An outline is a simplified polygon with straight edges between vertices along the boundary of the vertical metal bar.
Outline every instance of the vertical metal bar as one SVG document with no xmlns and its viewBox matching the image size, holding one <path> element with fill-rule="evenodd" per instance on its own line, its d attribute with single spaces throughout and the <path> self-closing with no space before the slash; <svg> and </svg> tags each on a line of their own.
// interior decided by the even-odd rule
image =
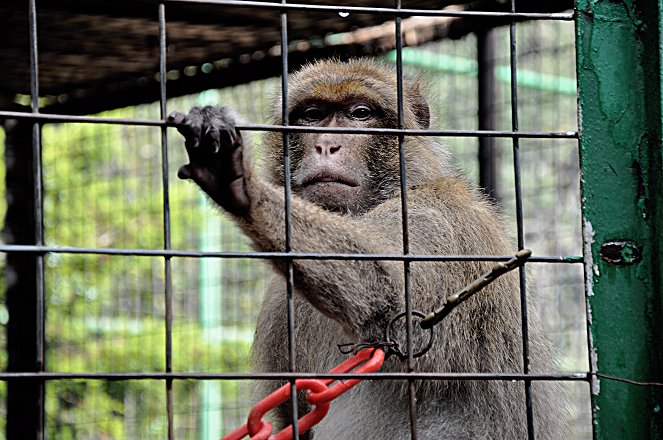
<svg viewBox="0 0 663 440">
<path fill-rule="evenodd" d="M 400 177 L 403 248 L 403 255 L 409 255 L 409 237 L 407 195 L 406 151 L 405 135 L 398 135 L 399 149 Z M 402 129 L 404 125 L 403 79 L 403 68 L 402 51 L 403 47 L 402 32 L 402 17 L 395 17 L 396 56 L 397 90 L 397 102 L 398 128 Z M 404 292 L 406 319 L 407 372 L 414 372 L 413 344 L 412 337 L 413 328 L 410 284 L 411 270 L 409 261 L 404 261 Z M 410 421 L 411 439 L 417 440 L 417 412 L 415 388 L 415 383 L 413 379 L 408 379 L 409 414 Z M 394 0 L 396 9 L 401 9 L 401 0 Z"/>
<path fill-rule="evenodd" d="M 591 417 L 593 438 L 597 438 L 596 433 L 597 418 L 594 409 L 594 397 L 598 390 L 599 381 L 595 375 L 597 371 L 597 364 L 594 353 L 594 343 L 591 330 L 592 318 L 590 299 L 593 290 L 592 285 L 592 274 L 593 270 L 592 251 L 593 232 L 591 232 L 591 224 L 586 224 L 586 217 L 582 214 L 583 248 L 583 252 L 584 266 L 583 275 L 585 287 L 584 291 L 585 301 L 585 317 L 587 332 L 588 362 L 591 379 L 589 383 L 590 397 L 592 400 L 592 406 Z M 583 155 L 582 150 L 583 143 L 582 126 L 583 121 L 581 115 L 582 111 L 583 93 L 580 69 L 581 52 L 582 46 L 578 40 L 581 30 L 587 24 L 582 22 L 581 16 L 577 15 L 574 23 L 575 27 L 576 45 L 576 69 L 578 101 L 578 126 L 579 165 L 581 176 L 584 174 L 582 163 L 582 159 Z M 582 195 L 585 190 L 584 179 L 582 177 L 580 182 L 581 202 L 581 209 L 584 210 L 585 204 L 582 199 Z M 576 1 L 576 7 L 579 7 L 579 1 Z"/>
<path fill-rule="evenodd" d="M 477 32 L 478 90 L 478 130 L 496 130 L 495 96 L 496 82 L 494 72 L 494 35 L 491 29 Z M 479 185 L 490 199 L 495 200 L 499 198 L 497 190 L 498 182 L 498 158 L 494 137 L 483 136 L 478 138 L 479 146 L 478 156 L 479 166 Z"/>
<path fill-rule="evenodd" d="M 163 211 L 163 237 L 165 250 L 171 250 L 170 201 L 169 192 L 167 126 L 161 126 L 162 169 Z M 164 3 L 159 3 L 158 8 L 159 48 L 160 108 L 160 116 L 162 120 L 166 120 L 167 112 L 166 98 L 167 64 L 166 23 Z M 166 256 L 164 260 L 165 293 L 165 315 L 166 345 L 165 349 L 166 363 L 166 372 L 172 372 L 172 321 L 173 317 L 172 306 L 172 276 L 171 257 Z M 168 440 L 172 440 L 174 436 L 173 401 L 172 379 L 166 379 L 166 392 L 168 435 Z"/>
<path fill-rule="evenodd" d="M 289 371 L 296 372 L 295 317 L 293 259 L 287 258 L 286 264 L 287 314 L 289 360 Z M 280 15 L 282 78 L 281 77 L 282 113 L 282 122 L 284 126 L 289 126 L 288 71 L 288 42 L 287 29 L 288 23 L 287 14 L 284 10 Z M 285 252 L 291 252 L 291 170 L 290 165 L 289 142 L 290 133 L 284 131 L 283 136 L 284 187 L 285 207 Z M 290 403 L 292 412 L 293 440 L 299 440 L 297 397 L 295 379 L 290 379 Z M 286 4 L 286 0 L 282 0 L 281 4 Z"/>
<path fill-rule="evenodd" d="M 39 122 L 34 122 L 32 128 L 33 167 L 35 227 L 35 245 L 44 245 L 43 208 L 43 191 L 41 141 L 41 126 Z M 45 292 L 44 255 L 39 253 L 36 257 L 36 311 L 37 317 L 36 346 L 36 368 L 38 372 L 45 372 Z M 31 101 L 31 109 L 33 113 L 39 113 L 39 74 L 36 0 L 29 0 L 30 57 Z M 36 438 L 42 440 L 45 435 L 45 381 L 40 381 L 38 387 L 38 404 L 39 411 L 38 422 L 35 428 L 37 432 Z"/>
<path fill-rule="evenodd" d="M 509 33 L 510 41 L 511 100 L 512 131 L 518 131 L 519 127 L 518 114 L 517 65 L 516 22 L 511 20 Z M 513 146 L 514 176 L 518 246 L 519 250 L 524 248 L 524 238 L 521 177 L 519 151 L 519 138 L 513 137 Z M 523 369 L 526 374 L 530 374 L 530 361 L 528 327 L 527 296 L 526 287 L 526 271 L 524 265 L 519 268 L 522 335 Z M 531 380 L 525 380 L 525 391 L 528 440 L 535 440 L 531 388 Z M 511 0 L 511 12 L 516 13 L 515 0 Z"/>
<path fill-rule="evenodd" d="M 649 382 L 663 382 L 663 349 L 660 342 L 663 338 L 663 287 L 661 277 L 663 270 L 663 151 L 660 144 L 663 134 L 663 29 L 663 5 L 660 0 L 641 0 L 627 2 L 576 0 L 577 24 L 576 30 L 582 206 L 586 289 L 590 345 L 591 372 Z M 660 439 L 663 434 L 663 390 L 659 387 L 640 387 L 594 377 L 591 390 L 594 421 L 594 438 L 598 440 L 617 439 L 621 440 Z"/>
<path fill-rule="evenodd" d="M 8 252 L 6 256 L 5 275 L 5 303 L 10 318 L 6 326 L 7 372 L 37 372 L 38 332 L 36 328 L 40 327 L 37 310 L 37 284 L 36 255 Z M 5 122 L 5 160 L 6 166 L 5 185 L 7 206 L 3 234 L 8 244 L 23 244 L 34 245 L 36 224 L 35 215 L 35 197 L 33 173 L 25 170 L 31 170 L 34 165 L 33 150 L 33 123 L 13 120 Z M 6 440 L 37 439 L 41 411 L 39 381 L 10 381 L 7 384 L 6 417 Z"/>
</svg>

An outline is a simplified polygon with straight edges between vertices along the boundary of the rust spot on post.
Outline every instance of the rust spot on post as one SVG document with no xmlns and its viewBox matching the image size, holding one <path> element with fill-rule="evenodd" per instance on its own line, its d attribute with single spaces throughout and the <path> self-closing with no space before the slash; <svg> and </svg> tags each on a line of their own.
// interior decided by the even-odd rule
<svg viewBox="0 0 663 440">
<path fill-rule="evenodd" d="M 642 257 L 641 251 L 638 245 L 632 241 L 626 240 L 618 240 L 614 241 L 609 241 L 602 244 L 600 250 L 600 256 L 606 263 L 617 265 L 630 265 L 638 263 Z"/>
</svg>

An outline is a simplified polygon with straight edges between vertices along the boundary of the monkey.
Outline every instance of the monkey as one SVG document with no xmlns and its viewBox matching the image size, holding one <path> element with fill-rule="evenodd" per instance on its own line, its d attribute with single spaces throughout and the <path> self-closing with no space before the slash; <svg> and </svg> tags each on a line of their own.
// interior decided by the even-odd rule
<svg viewBox="0 0 663 440">
<path fill-rule="evenodd" d="M 403 254 L 404 247 L 398 136 L 386 134 L 348 134 L 318 131 L 289 133 L 291 204 L 291 251 L 312 253 Z M 239 116 L 225 106 L 194 107 L 188 114 L 173 112 L 168 119 L 183 134 L 190 162 L 179 169 L 178 177 L 193 180 L 223 212 L 232 218 L 258 251 L 285 252 L 285 223 L 283 134 L 272 131 L 263 135 L 263 163 L 258 166 L 236 125 Z M 304 372 L 326 372 L 343 360 L 338 343 L 383 342 L 386 323 L 405 309 L 405 263 L 385 259 L 356 261 L 296 259 L 291 262 L 294 285 L 296 370 Z M 508 255 L 515 252 L 498 209 L 459 171 L 447 149 L 431 136 L 404 136 L 408 243 L 411 255 Z M 348 61 L 318 60 L 289 76 L 287 116 L 293 126 L 333 128 L 399 128 L 396 73 L 394 69 L 378 61 L 356 59 Z M 437 326 L 437 336 L 429 352 L 414 361 L 415 372 L 523 372 L 523 355 L 518 275 L 505 274 L 454 311 Z M 524 383 L 498 380 L 415 380 L 414 385 L 417 404 L 416 429 L 419 439 L 521 439 L 527 437 Z M 404 380 L 366 380 L 333 402 L 329 414 L 302 439 L 409 439 L 408 383 Z M 252 354 L 255 371 L 288 372 L 286 262 L 272 259 L 274 271 L 257 322 Z M 488 271 L 493 263 L 481 261 L 410 262 L 411 301 L 413 310 L 432 311 L 448 296 Z M 568 438 L 563 397 L 554 384 L 532 384 L 536 438 L 552 440 Z M 419 77 L 403 77 L 403 129 L 429 129 L 431 118 L 424 81 Z M 528 325 L 534 372 L 550 372 L 553 349 L 533 315 Z M 381 371 L 407 372 L 406 364 L 393 355 L 386 360 Z M 276 426 L 290 425 L 289 404 L 283 404 L 273 416 Z M 264 396 L 285 382 L 258 381 L 257 396 Z M 422 347 L 429 336 L 414 325 L 413 346 Z M 281 124 L 281 99 L 274 99 L 272 123 Z M 304 401 L 298 409 L 299 417 L 310 409 Z M 395 338 L 404 344 L 402 325 Z"/>
</svg>

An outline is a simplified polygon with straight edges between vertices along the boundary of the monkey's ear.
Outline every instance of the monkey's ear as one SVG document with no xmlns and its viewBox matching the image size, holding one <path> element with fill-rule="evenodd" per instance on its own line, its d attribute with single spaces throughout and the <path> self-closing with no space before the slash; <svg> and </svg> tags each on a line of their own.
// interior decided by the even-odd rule
<svg viewBox="0 0 663 440">
<path fill-rule="evenodd" d="M 418 103 L 416 101 L 413 105 L 413 110 L 419 125 L 422 129 L 428 129 L 430 125 L 430 112 L 428 104 L 425 98 L 422 96 Z"/>
<path fill-rule="evenodd" d="M 416 118 L 418 125 L 423 129 L 428 129 L 430 125 L 430 111 L 428 103 L 424 95 L 428 88 L 426 84 L 422 80 L 420 76 L 417 76 L 412 82 L 412 88 L 411 86 L 410 96 L 412 100 L 412 110 Z"/>
</svg>

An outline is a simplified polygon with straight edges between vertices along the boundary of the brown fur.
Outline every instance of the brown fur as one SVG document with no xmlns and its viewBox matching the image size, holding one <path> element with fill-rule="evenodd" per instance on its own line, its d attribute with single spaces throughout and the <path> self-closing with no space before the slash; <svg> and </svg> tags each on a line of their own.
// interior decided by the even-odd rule
<svg viewBox="0 0 663 440">
<path fill-rule="evenodd" d="M 293 252 L 402 254 L 403 250 L 397 140 L 394 136 L 291 134 L 293 190 L 291 223 Z M 382 340 L 385 326 L 389 319 L 404 309 L 404 263 L 389 261 L 323 261 L 295 259 L 294 265 L 297 371 L 325 372 L 344 359 L 337 349 L 339 343 Z M 410 253 L 424 255 L 503 255 L 515 253 L 494 207 L 456 172 L 445 150 L 432 139 L 407 136 L 406 141 Z M 522 372 L 522 352 L 518 276 L 512 273 L 501 277 L 446 318 L 437 328 L 438 337 L 429 353 L 416 361 L 416 371 L 455 372 Z M 290 112 L 296 124 L 396 127 L 396 77 L 394 71 L 378 63 L 357 60 L 345 64 L 333 61 L 316 62 L 292 77 L 290 84 Z M 422 381 L 416 381 L 419 439 L 526 439 L 524 384 L 499 381 Z M 365 381 L 332 404 L 331 413 L 313 430 L 315 439 L 410 439 L 406 384 L 402 381 Z M 245 159 L 242 192 L 233 192 L 243 208 L 234 217 L 258 251 L 285 251 L 282 148 L 281 134 L 266 134 L 266 178 L 261 177 Z M 288 371 L 284 265 L 278 261 L 257 324 L 253 352 L 256 371 Z M 440 305 L 445 297 L 480 276 L 492 264 L 483 262 L 416 262 L 411 264 L 412 308 L 427 312 Z M 302 169 L 312 168 L 313 146 L 326 141 L 341 148 L 332 165 L 341 164 L 352 178 L 360 182 L 358 191 L 326 204 L 335 193 L 314 193 L 307 198 Z M 566 439 L 562 399 L 552 386 L 535 386 L 537 439 Z M 340 107 L 356 100 L 379 107 L 379 118 L 342 123 L 342 116 L 314 123 L 297 116 L 309 102 Z M 405 128 L 427 128 L 429 119 L 428 110 L 417 80 L 408 79 L 404 86 Z M 530 341 L 537 371 L 550 371 L 550 350 L 534 316 L 530 317 Z M 223 207 L 227 200 L 196 175 L 199 167 L 193 160 L 182 177 L 192 177 Z M 394 357 L 385 362 L 382 371 L 405 371 L 405 364 Z M 278 384 L 259 382 L 258 396 L 263 396 Z M 415 326 L 415 346 L 429 336 Z"/>
</svg>

